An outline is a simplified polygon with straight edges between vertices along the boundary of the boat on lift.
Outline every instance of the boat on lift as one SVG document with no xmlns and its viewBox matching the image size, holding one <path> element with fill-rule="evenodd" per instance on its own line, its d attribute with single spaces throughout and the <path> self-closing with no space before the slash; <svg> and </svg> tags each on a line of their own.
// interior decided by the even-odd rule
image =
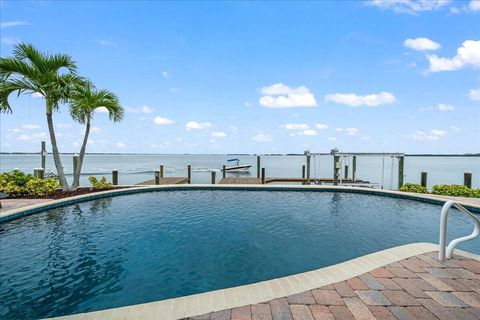
<svg viewBox="0 0 480 320">
<path fill-rule="evenodd" d="M 227 160 L 227 164 L 225 167 L 225 172 L 235 172 L 244 173 L 249 172 L 250 169 L 252 165 L 241 165 L 240 163 L 240 159 L 236 158 L 232 158 L 234 159 L 229 159 Z"/>
</svg>

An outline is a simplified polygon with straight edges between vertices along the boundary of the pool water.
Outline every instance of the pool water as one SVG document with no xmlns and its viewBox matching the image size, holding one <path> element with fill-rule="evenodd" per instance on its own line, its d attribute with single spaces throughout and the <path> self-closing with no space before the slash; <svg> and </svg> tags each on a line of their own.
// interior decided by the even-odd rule
<svg viewBox="0 0 480 320">
<path fill-rule="evenodd" d="M 412 242 L 438 242 L 440 206 L 409 200 L 370 195 L 325 192 L 184 190 L 186 191 L 163 191 L 121 196 L 86 202 L 25 217 L 0 225 L 0 319 L 22 319 L 58 316 L 148 302 L 241 285 L 299 273 L 327 266 L 377 251 Z M 472 232 L 472 222 L 454 210 L 450 216 L 448 228 L 449 238 L 463 236 Z M 462 249 L 480 253 L 479 239 L 460 245 Z"/>
</svg>

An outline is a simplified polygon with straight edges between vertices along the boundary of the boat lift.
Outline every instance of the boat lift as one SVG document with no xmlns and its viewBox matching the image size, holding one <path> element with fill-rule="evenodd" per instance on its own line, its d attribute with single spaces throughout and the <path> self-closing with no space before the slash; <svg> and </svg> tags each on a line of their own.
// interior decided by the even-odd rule
<svg viewBox="0 0 480 320">
<path fill-rule="evenodd" d="M 398 189 L 403 186 L 404 178 L 404 161 L 405 153 L 377 153 L 355 152 L 340 152 L 337 148 L 330 150 L 330 153 L 312 153 L 308 150 L 304 153 L 307 158 L 307 165 L 309 165 L 310 160 L 309 158 L 313 156 L 314 164 L 314 181 L 316 181 L 317 174 L 316 165 L 317 165 L 316 156 L 325 155 L 331 155 L 334 157 L 333 170 L 333 185 L 343 184 L 344 185 L 357 184 L 356 169 L 357 156 L 365 156 L 382 157 L 381 183 L 379 183 L 379 188 L 384 189 L 385 185 L 385 167 L 386 163 L 385 159 L 389 157 L 391 158 L 390 178 L 388 186 L 390 190 L 394 188 L 395 159 L 398 163 Z M 351 179 L 349 179 L 349 170 L 351 167 Z M 348 180 L 345 184 L 344 180 Z"/>
</svg>

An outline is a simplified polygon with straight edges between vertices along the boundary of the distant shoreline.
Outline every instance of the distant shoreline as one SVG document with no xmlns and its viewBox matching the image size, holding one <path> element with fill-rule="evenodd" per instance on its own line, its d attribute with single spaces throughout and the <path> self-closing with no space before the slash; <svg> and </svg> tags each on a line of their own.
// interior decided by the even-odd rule
<svg viewBox="0 0 480 320">
<path fill-rule="evenodd" d="M 290 153 L 282 154 L 278 153 L 266 154 L 262 154 L 232 153 L 220 153 L 216 154 L 206 153 L 178 153 L 164 154 L 142 153 L 88 153 L 85 155 L 129 155 L 152 156 L 161 156 L 184 155 L 221 155 L 228 156 L 232 155 L 241 156 L 258 156 L 256 155 L 265 156 L 304 156 L 304 153 Z M 406 157 L 480 157 L 480 153 L 468 153 L 466 154 L 405 154 Z M 39 155 L 41 152 L 0 152 L 0 155 Z M 73 155 L 77 153 L 59 153 L 62 155 Z M 330 153 L 319 153 L 319 155 L 330 155 Z M 359 152 L 360 157 L 362 152 Z"/>
</svg>

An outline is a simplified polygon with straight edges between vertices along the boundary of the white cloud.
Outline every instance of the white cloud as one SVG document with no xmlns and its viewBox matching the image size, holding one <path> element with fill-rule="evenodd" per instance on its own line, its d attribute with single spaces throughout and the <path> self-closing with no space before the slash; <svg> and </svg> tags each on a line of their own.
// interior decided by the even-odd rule
<svg viewBox="0 0 480 320">
<path fill-rule="evenodd" d="M 424 37 L 419 37 L 421 38 L 410 39 L 406 39 L 404 42 L 404 46 L 418 51 L 435 50 L 439 49 L 441 46 L 440 44 L 436 42 Z"/>
<path fill-rule="evenodd" d="M 317 132 L 315 130 L 311 129 L 306 129 L 308 130 L 304 130 L 300 132 L 300 135 L 309 136 L 316 136 L 317 134 Z"/>
<path fill-rule="evenodd" d="M 471 11 L 480 11 L 480 0 L 471 0 L 469 4 L 469 6 L 468 6 Z"/>
<path fill-rule="evenodd" d="M 460 131 L 461 129 L 461 128 L 454 126 L 450 126 L 450 130 L 451 129 L 455 131 Z"/>
<path fill-rule="evenodd" d="M 336 137 L 328 137 L 328 140 L 331 141 L 336 141 L 337 140 Z"/>
<path fill-rule="evenodd" d="M 25 25 L 28 25 L 28 22 L 24 21 L 10 21 L 8 22 L 4 22 L 0 23 L 0 29 L 3 29 L 13 27 Z"/>
<path fill-rule="evenodd" d="M 32 138 L 31 136 L 24 134 L 22 134 L 19 136 L 19 140 L 26 141 L 31 140 Z"/>
<path fill-rule="evenodd" d="M 353 136 L 358 134 L 359 130 L 360 129 L 354 128 L 345 128 L 345 133 L 346 131 L 347 135 L 349 135 Z"/>
<path fill-rule="evenodd" d="M 153 122 L 158 125 L 170 125 L 174 123 L 174 121 L 170 119 L 158 116 L 154 118 Z"/>
<path fill-rule="evenodd" d="M 107 108 L 103 107 L 98 107 L 100 108 L 96 108 L 95 111 L 101 113 L 107 113 L 109 112 Z"/>
<path fill-rule="evenodd" d="M 247 101 L 245 103 L 244 101 L 244 106 L 247 107 L 251 107 L 252 106 L 251 102 Z"/>
<path fill-rule="evenodd" d="M 90 130 L 92 131 L 90 132 L 97 133 L 102 131 L 101 128 L 93 126 L 92 126 Z"/>
<path fill-rule="evenodd" d="M 270 135 L 266 134 L 258 134 L 252 137 L 252 139 L 253 141 L 266 142 L 270 141 L 274 138 Z"/>
<path fill-rule="evenodd" d="M 329 94 L 325 96 L 325 101 L 327 102 L 331 101 L 338 104 L 344 104 L 352 107 L 356 107 L 364 105 L 368 106 L 373 107 L 386 104 L 390 104 L 396 102 L 396 99 L 394 95 L 388 92 L 381 92 L 377 94 L 372 94 L 361 96 L 354 93 L 343 93 Z"/>
<path fill-rule="evenodd" d="M 72 125 L 68 123 L 57 123 L 56 125 L 58 128 L 67 129 L 72 127 Z"/>
<path fill-rule="evenodd" d="M 238 127 L 234 126 L 230 126 L 230 129 L 233 130 L 238 130 Z"/>
<path fill-rule="evenodd" d="M 480 89 L 471 89 L 469 92 L 469 98 L 472 100 L 476 101 L 480 101 Z"/>
<path fill-rule="evenodd" d="M 151 114 L 154 110 L 154 109 L 146 105 L 143 106 L 135 108 L 130 107 L 126 106 L 124 106 L 124 108 L 127 112 L 134 113 L 139 114 L 137 113 Z M 107 111 L 108 113 L 108 110 Z"/>
<path fill-rule="evenodd" d="M 309 129 L 309 128 L 308 124 L 296 124 L 290 123 L 288 124 L 284 124 L 282 127 L 288 130 L 305 130 Z"/>
<path fill-rule="evenodd" d="M 461 47 L 457 49 L 457 54 L 453 58 L 449 58 L 439 57 L 436 55 L 426 55 L 429 62 L 429 72 L 453 71 L 469 66 L 473 67 L 475 69 L 480 69 L 480 41 L 470 40 L 466 40 Z"/>
<path fill-rule="evenodd" d="M 428 132 L 422 131 L 417 131 L 413 134 L 409 135 L 409 139 L 416 141 L 433 141 L 438 140 L 442 137 L 447 135 L 448 132 L 444 130 L 437 129 L 433 129 Z"/>
<path fill-rule="evenodd" d="M 168 78 L 169 77 L 169 73 L 167 71 L 163 71 L 162 74 L 162 75 L 164 78 Z"/>
<path fill-rule="evenodd" d="M 147 107 L 149 106 L 145 105 L 141 107 L 142 112 L 146 114 L 151 114 L 153 112 L 153 108 Z"/>
<path fill-rule="evenodd" d="M 325 129 L 328 129 L 329 126 L 326 124 L 318 123 L 314 126 L 318 129 L 323 129 L 321 130 Z"/>
<path fill-rule="evenodd" d="M 126 147 L 126 144 L 125 144 L 121 142 L 117 142 L 117 146 L 118 148 L 122 148 Z"/>
<path fill-rule="evenodd" d="M 344 130 L 341 128 L 335 128 L 335 131 L 337 132 L 341 132 Z"/>
<path fill-rule="evenodd" d="M 39 129 L 40 127 L 39 125 L 29 124 L 24 124 L 23 123 L 22 128 L 31 130 L 35 129 Z"/>
<path fill-rule="evenodd" d="M 222 137 L 226 137 L 226 134 L 223 132 L 212 132 L 211 135 L 213 137 L 221 138 Z"/>
<path fill-rule="evenodd" d="M 207 129 L 211 127 L 211 123 L 209 122 L 204 122 L 200 123 L 195 121 L 188 121 L 186 125 L 186 130 L 203 130 Z"/>
<path fill-rule="evenodd" d="M 1 38 L 1 42 L 2 44 L 11 45 L 15 45 L 21 43 L 21 39 L 17 37 L 3 37 Z"/>
<path fill-rule="evenodd" d="M 441 111 L 453 111 L 455 108 L 455 106 L 446 104 L 438 104 L 437 109 Z"/>
<path fill-rule="evenodd" d="M 368 4 L 379 7 L 383 9 L 388 9 L 392 10 L 397 13 L 403 13 L 416 14 L 419 12 L 436 10 L 440 9 L 446 5 L 451 1 L 449 0 L 371 0 Z"/>
<path fill-rule="evenodd" d="M 307 87 L 303 86 L 296 88 L 291 88 L 288 86 L 280 83 L 269 86 L 265 87 L 261 89 L 262 96 L 259 101 L 260 105 L 270 108 L 281 108 L 304 107 L 313 107 L 318 106 L 314 96 Z"/>
<path fill-rule="evenodd" d="M 101 46 L 112 47 L 117 47 L 118 44 L 115 42 L 108 40 L 100 40 L 99 43 Z"/>
</svg>

